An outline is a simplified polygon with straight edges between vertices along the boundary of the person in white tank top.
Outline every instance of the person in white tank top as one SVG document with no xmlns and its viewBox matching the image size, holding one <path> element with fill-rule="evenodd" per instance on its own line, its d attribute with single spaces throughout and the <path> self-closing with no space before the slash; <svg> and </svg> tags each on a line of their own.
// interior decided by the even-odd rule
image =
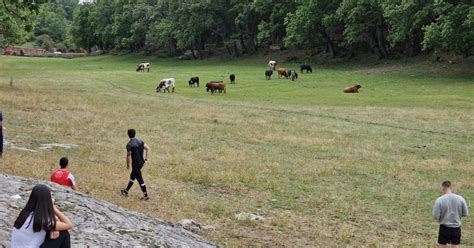
<svg viewBox="0 0 474 248">
<path fill-rule="evenodd" d="M 66 230 L 72 229 L 73 226 L 70 220 L 54 206 L 54 204 L 49 187 L 38 183 L 33 189 L 26 205 L 22 210 L 15 221 L 12 232 L 11 247 L 14 248 L 36 248 L 46 244 L 46 247 L 70 247 L 70 243 L 69 234 Z"/>
</svg>

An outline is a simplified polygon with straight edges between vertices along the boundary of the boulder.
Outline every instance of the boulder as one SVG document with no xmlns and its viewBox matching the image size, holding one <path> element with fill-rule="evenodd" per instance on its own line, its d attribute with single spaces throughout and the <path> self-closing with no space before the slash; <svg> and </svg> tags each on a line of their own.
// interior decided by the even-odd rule
<svg viewBox="0 0 474 248">
<path fill-rule="evenodd" d="M 72 247 L 216 247 L 216 245 L 185 229 L 180 225 L 160 220 L 141 213 L 131 211 L 107 202 L 95 199 L 88 195 L 59 185 L 34 179 L 0 174 L 0 230 L 0 247 L 10 247 L 12 226 L 21 209 L 25 206 L 32 188 L 38 183 L 45 184 L 52 188 L 57 205 L 71 220 L 75 226 L 70 232 Z"/>
</svg>

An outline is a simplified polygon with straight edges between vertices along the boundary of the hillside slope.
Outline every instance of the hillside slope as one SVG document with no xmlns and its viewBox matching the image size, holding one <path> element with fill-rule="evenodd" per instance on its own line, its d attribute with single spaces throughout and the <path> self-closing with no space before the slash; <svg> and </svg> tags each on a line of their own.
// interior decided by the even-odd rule
<svg viewBox="0 0 474 248">
<path fill-rule="evenodd" d="M 72 246 L 103 247 L 215 247 L 213 244 L 179 226 L 139 213 L 130 211 L 104 201 L 97 200 L 85 194 L 73 191 L 60 186 L 28 178 L 19 177 L 0 174 L 0 211 L 0 247 L 8 247 L 11 239 L 11 230 L 14 220 L 27 201 L 32 188 L 36 183 L 44 183 L 51 187 L 59 209 L 60 207 L 76 226 L 71 232 Z M 18 200 L 14 199 L 15 194 L 22 197 Z"/>
</svg>

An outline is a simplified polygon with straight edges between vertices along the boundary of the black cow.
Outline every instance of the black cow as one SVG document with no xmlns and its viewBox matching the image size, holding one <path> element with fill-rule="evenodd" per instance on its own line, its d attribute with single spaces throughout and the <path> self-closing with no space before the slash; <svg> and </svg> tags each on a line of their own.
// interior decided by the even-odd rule
<svg viewBox="0 0 474 248">
<path fill-rule="evenodd" d="M 198 85 L 196 86 L 199 87 L 199 77 L 195 76 L 196 77 L 191 77 L 191 78 L 188 82 L 188 83 L 190 87 L 194 87 L 194 84 Z"/>
<path fill-rule="evenodd" d="M 267 80 L 270 80 L 273 73 L 273 70 L 266 70 L 265 72 L 265 76 Z"/>
<path fill-rule="evenodd" d="M 235 75 L 234 74 L 230 74 L 229 78 L 231 83 L 231 84 L 235 84 Z"/>
<path fill-rule="evenodd" d="M 310 65 L 306 64 L 301 64 L 303 65 L 300 65 L 301 72 L 302 74 L 305 69 L 307 73 L 310 72 L 312 73 L 312 67 Z"/>
</svg>

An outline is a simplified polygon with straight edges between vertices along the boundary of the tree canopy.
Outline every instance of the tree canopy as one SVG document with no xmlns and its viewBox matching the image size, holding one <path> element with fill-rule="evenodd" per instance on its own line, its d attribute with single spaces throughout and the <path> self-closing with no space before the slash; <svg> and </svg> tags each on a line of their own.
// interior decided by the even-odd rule
<svg viewBox="0 0 474 248">
<path fill-rule="evenodd" d="M 272 47 L 309 49 L 322 48 L 331 56 L 345 55 L 360 50 L 373 53 L 380 58 L 388 58 L 395 55 L 414 56 L 422 52 L 453 52 L 465 55 L 472 55 L 474 42 L 474 7 L 470 0 L 298 0 L 179 0 L 97 0 L 91 3 L 78 4 L 78 0 L 51 0 L 48 5 L 41 8 L 30 3 L 37 3 L 42 1 L 24 1 L 28 6 L 5 0 L 13 10 L 8 22 L 1 21 L 3 38 L 8 37 L 13 41 L 17 41 L 22 25 L 19 17 L 15 18 L 13 13 L 38 12 L 38 16 L 34 18 L 33 39 L 45 40 L 46 35 L 57 46 L 67 49 L 82 48 L 90 51 L 95 49 L 108 50 L 144 51 L 150 53 L 159 51 L 174 55 L 190 50 L 195 58 L 200 57 L 211 49 L 222 51 L 234 56 L 252 53 Z M 4 7 L 0 13 L 8 12 Z"/>
</svg>

